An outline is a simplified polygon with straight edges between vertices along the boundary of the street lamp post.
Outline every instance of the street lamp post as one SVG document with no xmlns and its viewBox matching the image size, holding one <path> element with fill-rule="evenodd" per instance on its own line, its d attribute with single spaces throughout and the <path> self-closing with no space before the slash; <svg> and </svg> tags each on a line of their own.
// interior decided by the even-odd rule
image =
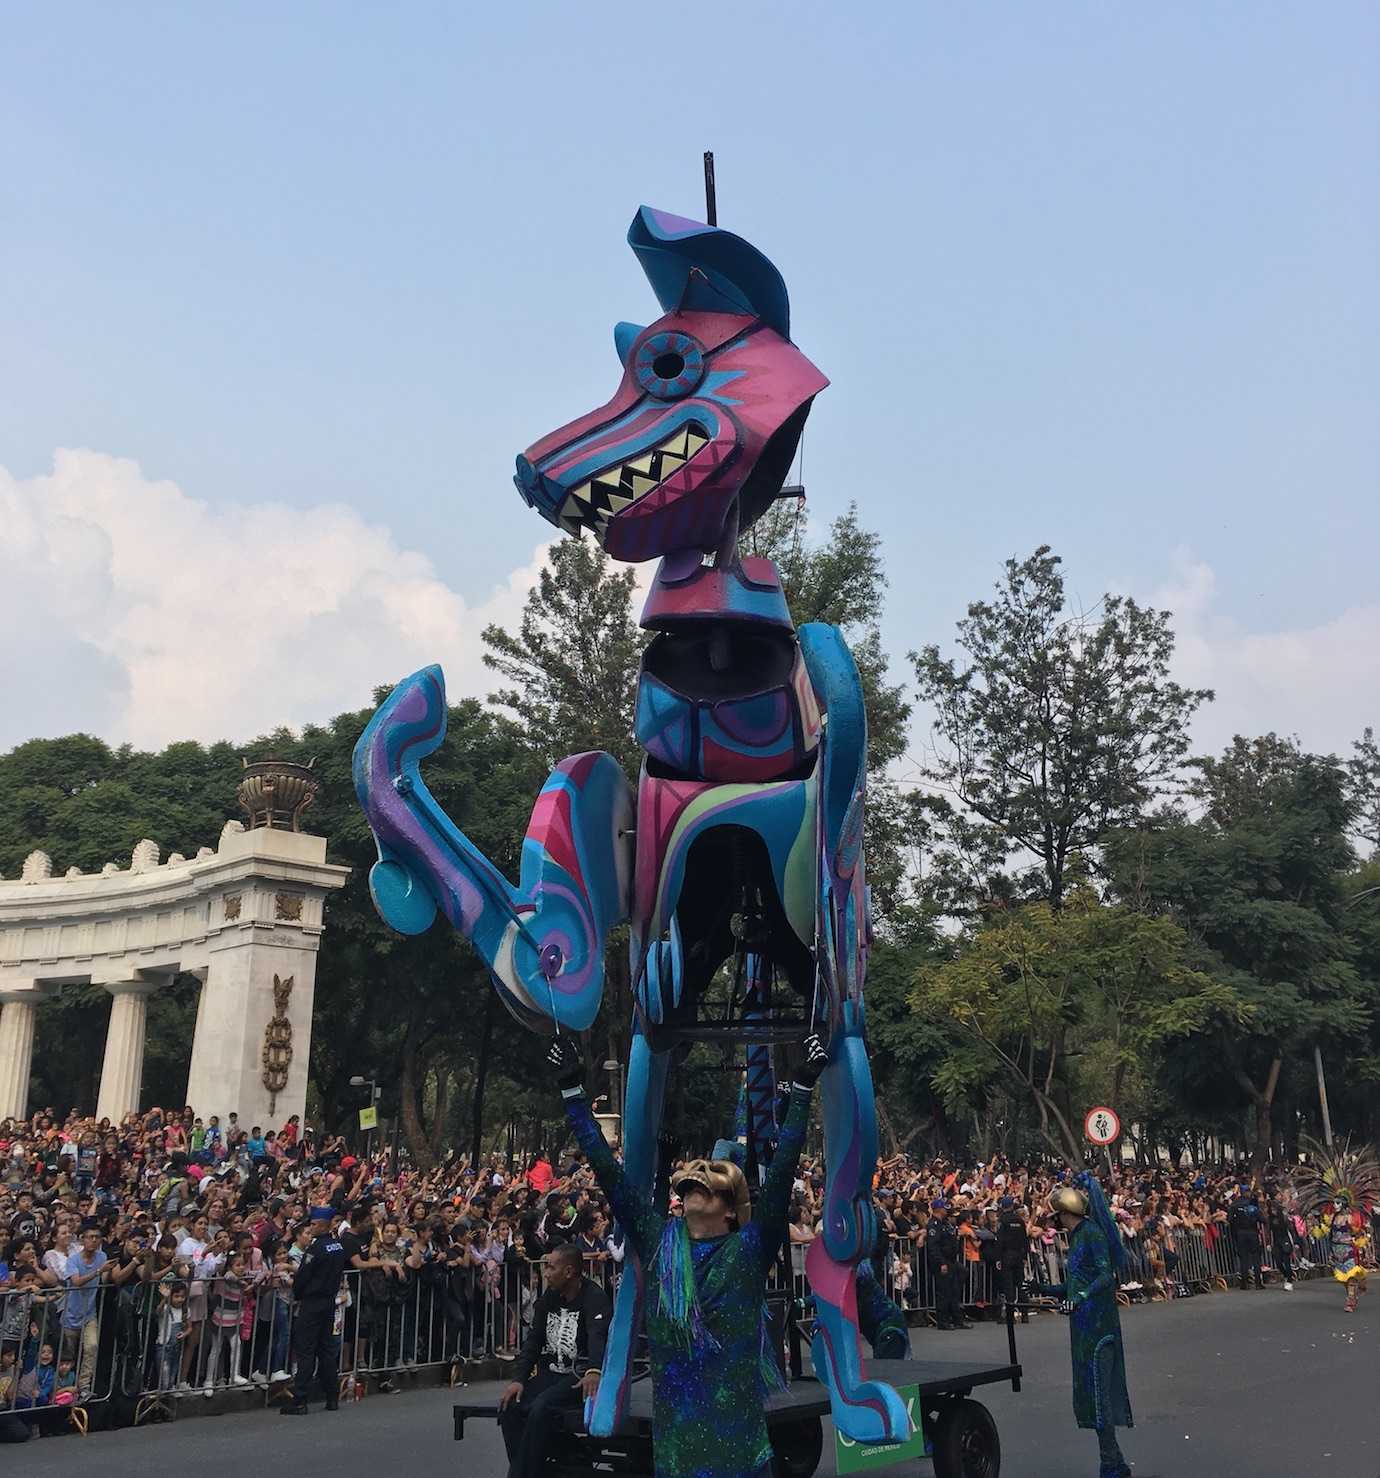
<svg viewBox="0 0 1380 1478">
<path fill-rule="evenodd" d="M 352 1075 L 349 1080 L 349 1085 L 354 1088 L 369 1087 L 369 1106 L 375 1109 L 378 1098 L 382 1095 L 374 1078 L 369 1078 L 359 1075 Z M 366 1160 L 371 1160 L 374 1129 L 371 1125 L 366 1131 L 366 1139 L 365 1156 Z"/>
<path fill-rule="evenodd" d="M 610 1103 L 612 1111 L 620 1116 L 620 1125 L 623 1112 L 622 1063 L 615 1059 L 609 1059 L 602 1062 L 602 1067 L 610 1076 Z"/>
</svg>

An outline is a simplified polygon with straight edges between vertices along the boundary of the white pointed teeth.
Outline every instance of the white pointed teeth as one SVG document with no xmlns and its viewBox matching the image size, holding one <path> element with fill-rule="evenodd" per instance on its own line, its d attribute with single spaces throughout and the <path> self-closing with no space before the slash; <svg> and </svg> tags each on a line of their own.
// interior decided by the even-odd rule
<svg viewBox="0 0 1380 1478">
<path fill-rule="evenodd" d="M 640 456 L 606 470 L 569 493 L 562 507 L 560 522 L 562 527 L 573 533 L 580 525 L 591 529 L 602 539 L 610 520 L 652 491 L 708 443 L 710 438 L 699 426 L 692 424 L 677 429 L 665 442 Z"/>
</svg>

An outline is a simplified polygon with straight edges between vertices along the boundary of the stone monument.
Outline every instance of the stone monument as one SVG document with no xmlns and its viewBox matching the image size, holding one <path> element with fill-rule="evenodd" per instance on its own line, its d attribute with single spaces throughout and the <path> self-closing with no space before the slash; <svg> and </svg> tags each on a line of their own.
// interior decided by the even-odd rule
<svg viewBox="0 0 1380 1478">
<path fill-rule="evenodd" d="M 350 869 L 326 862 L 326 839 L 300 831 L 301 818 L 320 786 L 310 767 L 268 760 L 245 766 L 238 795 L 250 825 L 227 821 L 216 848 L 203 847 L 192 860 L 174 852 L 164 863 L 157 843 L 144 839 L 135 846 L 127 869 L 108 863 L 98 875 L 72 869 L 58 879 L 46 854 L 31 853 L 18 880 L 0 882 L 0 1118 L 26 1114 L 37 1004 L 64 983 L 96 983 L 112 995 L 96 1114 L 116 1120 L 143 1106 L 140 1098 L 148 997 L 183 972 L 197 976 L 201 985 L 185 1100 L 203 1117 L 238 1112 L 241 1124 L 270 1126 L 304 1112 L 317 956 L 327 893 L 343 885 Z"/>
</svg>

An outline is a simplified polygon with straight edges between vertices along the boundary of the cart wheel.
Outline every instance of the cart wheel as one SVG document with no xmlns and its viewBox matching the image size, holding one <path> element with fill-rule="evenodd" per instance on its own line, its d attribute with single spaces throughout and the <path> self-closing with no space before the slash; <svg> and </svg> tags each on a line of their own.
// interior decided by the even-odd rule
<svg viewBox="0 0 1380 1478">
<path fill-rule="evenodd" d="M 774 1426 L 769 1433 L 773 1449 L 772 1472 L 773 1478 L 810 1478 L 815 1473 L 823 1452 L 823 1430 L 821 1418 L 816 1417 Z"/>
<path fill-rule="evenodd" d="M 934 1440 L 933 1464 L 937 1478 L 996 1478 L 1000 1470 L 1000 1442 L 995 1422 L 985 1406 L 969 1398 L 945 1402 L 939 1418 Z"/>
</svg>

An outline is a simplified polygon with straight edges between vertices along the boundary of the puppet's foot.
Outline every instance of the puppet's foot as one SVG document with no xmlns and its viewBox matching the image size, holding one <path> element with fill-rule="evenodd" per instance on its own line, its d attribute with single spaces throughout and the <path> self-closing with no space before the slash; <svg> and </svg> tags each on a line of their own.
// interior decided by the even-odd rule
<svg viewBox="0 0 1380 1478">
<path fill-rule="evenodd" d="M 815 1302 L 815 1333 L 811 1348 L 814 1371 L 830 1392 L 831 1416 L 837 1430 L 854 1442 L 881 1443 L 905 1441 L 912 1433 L 912 1420 L 902 1399 L 889 1384 L 864 1379 L 861 1341 L 857 1325 L 856 1268 L 835 1262 L 825 1250 L 823 1238 L 816 1238 L 807 1255 L 807 1272 Z"/>
</svg>

